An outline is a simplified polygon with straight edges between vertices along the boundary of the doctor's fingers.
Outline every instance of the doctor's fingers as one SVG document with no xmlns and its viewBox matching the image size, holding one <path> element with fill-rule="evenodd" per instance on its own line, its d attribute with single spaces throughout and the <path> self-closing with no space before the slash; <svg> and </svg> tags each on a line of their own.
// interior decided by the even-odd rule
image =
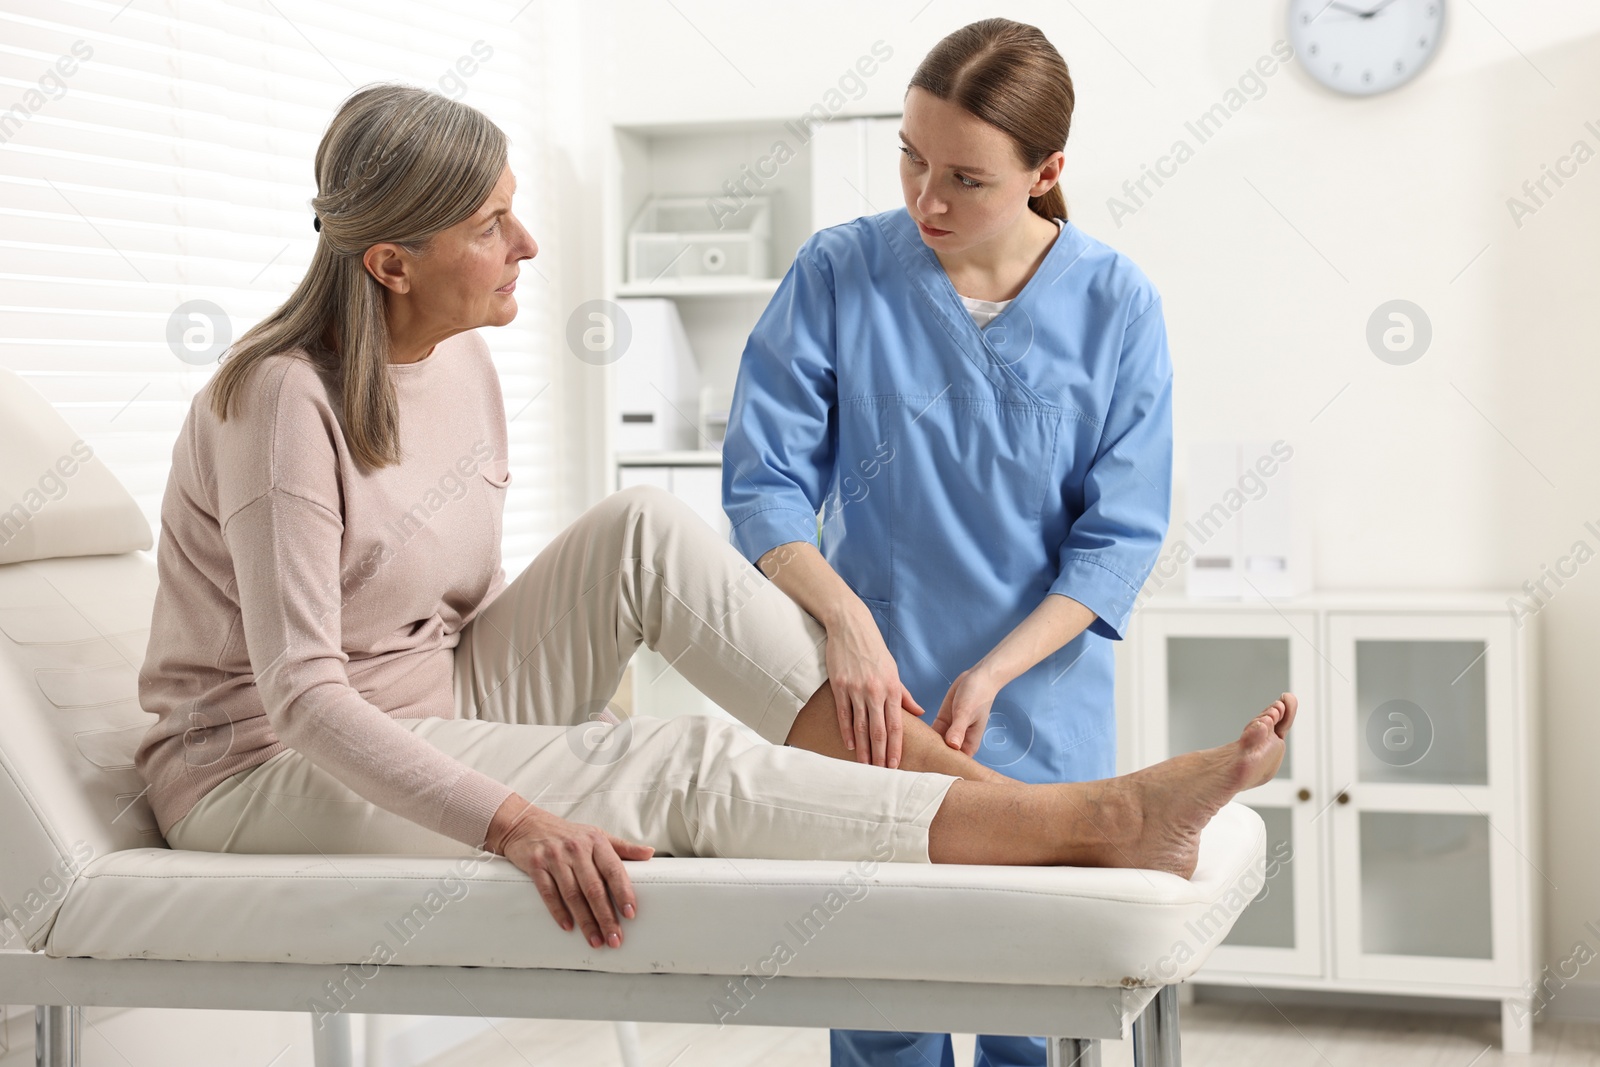
<svg viewBox="0 0 1600 1067">
<path fill-rule="evenodd" d="M 878 724 L 882 730 L 883 706 L 874 704 L 874 698 L 868 694 L 851 694 L 850 700 L 851 714 L 851 724 L 856 742 L 856 763 L 876 763 L 883 753 L 872 751 L 872 715 L 877 712 Z"/>
<path fill-rule="evenodd" d="M 954 685 L 934 725 L 949 747 L 956 748 L 969 756 L 974 756 L 981 742 L 988 716 L 988 708 L 969 698 L 959 695 Z"/>
<path fill-rule="evenodd" d="M 952 686 L 951 691 L 947 692 L 941 703 L 939 711 L 931 725 L 932 730 L 948 745 L 949 741 L 949 733 L 954 723 L 954 690 Z"/>
<path fill-rule="evenodd" d="M 831 683 L 837 722 L 843 744 L 848 750 L 856 751 L 853 699 L 849 691 L 837 682 Z"/>
<path fill-rule="evenodd" d="M 874 694 L 868 696 L 868 732 L 871 754 L 871 764 L 888 767 L 889 747 L 892 729 L 903 726 L 898 709 L 900 695 L 896 692 L 882 696 Z"/>
<path fill-rule="evenodd" d="M 900 690 L 899 699 L 900 706 L 907 712 L 920 718 L 926 714 L 925 709 L 916 702 L 909 689 L 902 686 Z"/>
<path fill-rule="evenodd" d="M 964 715 L 958 714 L 956 724 L 960 731 L 961 740 L 959 746 L 960 750 L 969 757 L 975 757 L 985 731 L 988 715 L 986 711 L 974 710 Z"/>
<path fill-rule="evenodd" d="M 851 725 L 853 738 L 852 744 L 858 763 L 871 763 L 869 731 L 870 714 L 864 697 L 852 695 L 852 718 Z"/>
<path fill-rule="evenodd" d="M 835 705 L 842 741 L 845 747 L 854 753 L 857 762 L 866 762 L 871 758 L 866 726 L 865 697 L 853 686 L 840 681 L 833 681 Z"/>
<path fill-rule="evenodd" d="M 908 691 L 902 689 L 886 703 L 886 766 L 896 769 L 900 767 L 903 754 L 903 745 L 907 715 L 914 714 L 907 705 L 915 706 Z"/>
</svg>

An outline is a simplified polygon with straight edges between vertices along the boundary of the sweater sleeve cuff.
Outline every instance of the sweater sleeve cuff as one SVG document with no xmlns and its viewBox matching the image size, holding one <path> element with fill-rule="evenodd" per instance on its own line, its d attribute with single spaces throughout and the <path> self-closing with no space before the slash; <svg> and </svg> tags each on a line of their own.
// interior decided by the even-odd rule
<svg viewBox="0 0 1600 1067">
<path fill-rule="evenodd" d="M 1112 640 L 1122 640 L 1139 590 L 1119 574 L 1088 558 L 1069 555 L 1063 562 L 1060 573 L 1048 592 L 1066 596 L 1082 604 L 1095 613 L 1096 619 L 1088 626 L 1089 631 Z"/>
<path fill-rule="evenodd" d="M 514 793 L 515 789 L 490 777 L 475 769 L 469 767 L 457 780 L 446 801 L 439 828 L 439 833 L 478 849 L 484 849 L 492 817 L 506 799 Z"/>
<path fill-rule="evenodd" d="M 753 564 L 774 547 L 791 542 L 802 541 L 815 545 L 817 541 L 818 521 L 815 513 L 787 507 L 775 507 L 761 510 L 750 515 L 731 528 L 734 545 Z"/>
</svg>

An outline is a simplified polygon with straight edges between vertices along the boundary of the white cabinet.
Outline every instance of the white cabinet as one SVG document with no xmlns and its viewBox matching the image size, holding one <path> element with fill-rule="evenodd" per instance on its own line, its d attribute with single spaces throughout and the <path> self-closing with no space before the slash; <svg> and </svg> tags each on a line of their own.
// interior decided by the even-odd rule
<svg viewBox="0 0 1600 1067">
<path fill-rule="evenodd" d="M 899 115 L 833 121 L 817 130 L 811 146 L 812 198 L 812 221 L 814 230 L 904 206 L 899 173 Z"/>
<path fill-rule="evenodd" d="M 1323 874 L 1315 820 L 1322 805 L 1321 736 L 1315 724 L 1318 675 L 1315 650 L 1297 635 L 1315 632 L 1317 617 L 1311 612 L 1215 612 L 1203 615 L 1146 608 L 1136 618 L 1139 708 L 1138 728 L 1143 740 L 1136 767 L 1160 761 L 1170 755 L 1220 745 L 1236 739 L 1245 722 L 1284 691 L 1296 693 L 1303 705 L 1285 758 L 1275 779 L 1240 797 L 1261 815 L 1268 831 L 1267 883 L 1211 957 L 1214 963 L 1242 973 L 1314 977 L 1323 974 L 1324 960 L 1320 921 Z"/>
<path fill-rule="evenodd" d="M 719 463 L 709 462 L 697 455 L 666 454 L 648 457 L 637 455 L 619 458 L 617 490 L 637 485 L 652 485 L 680 497 L 702 518 L 725 539 L 729 539 L 731 528 L 721 503 L 721 468 Z"/>
<path fill-rule="evenodd" d="M 1500 1001 L 1506 1051 L 1531 1048 L 1530 1000 L 1541 931 L 1542 859 L 1532 784 L 1537 778 L 1537 702 L 1531 676 L 1535 638 L 1532 625 L 1511 618 L 1506 595 L 1341 593 L 1249 604 L 1153 599 L 1138 611 L 1130 635 L 1133 671 L 1131 734 L 1136 767 L 1236 738 L 1244 723 L 1285 689 L 1302 702 L 1285 760 L 1276 778 L 1238 798 L 1261 813 L 1268 829 L 1268 881 L 1203 967 L 1195 981 L 1391 994 L 1465 997 Z"/>
<path fill-rule="evenodd" d="M 1509 985 L 1518 979 L 1520 869 L 1527 866 L 1518 826 L 1533 765 L 1518 765 L 1515 675 L 1528 667 L 1514 653 L 1515 628 L 1503 611 L 1496 616 L 1332 614 L 1328 617 L 1330 761 L 1331 781 L 1341 788 L 1329 825 L 1335 873 L 1334 962 L 1338 972 L 1351 977 Z"/>
</svg>

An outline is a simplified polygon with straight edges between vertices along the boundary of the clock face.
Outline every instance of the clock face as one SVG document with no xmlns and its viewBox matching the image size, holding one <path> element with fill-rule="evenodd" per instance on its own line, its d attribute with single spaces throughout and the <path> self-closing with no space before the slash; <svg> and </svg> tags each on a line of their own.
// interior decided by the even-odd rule
<svg viewBox="0 0 1600 1067">
<path fill-rule="evenodd" d="M 1371 95 L 1393 89 L 1410 80 L 1425 66 L 1440 45 L 1443 23 L 1443 0 L 1289 0 L 1289 36 L 1297 58 L 1306 72 L 1328 88 L 1350 95 Z"/>
</svg>

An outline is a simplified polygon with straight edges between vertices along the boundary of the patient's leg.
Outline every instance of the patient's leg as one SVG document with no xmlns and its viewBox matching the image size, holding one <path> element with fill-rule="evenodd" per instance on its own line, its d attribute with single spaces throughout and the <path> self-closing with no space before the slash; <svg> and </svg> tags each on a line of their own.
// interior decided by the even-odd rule
<svg viewBox="0 0 1600 1067">
<path fill-rule="evenodd" d="M 896 709 L 904 724 L 900 769 L 910 771 L 932 771 L 956 776 L 971 781 L 1011 783 L 1015 780 L 983 765 L 959 750 L 950 747 L 940 735 L 921 719 L 902 709 Z M 840 732 L 831 684 L 825 681 L 800 711 L 786 739 L 786 744 L 843 760 L 856 761 L 858 753 L 845 747 Z"/>
<path fill-rule="evenodd" d="M 929 857 L 935 863 L 1024 864 L 1124 867 L 1164 870 L 1189 878 L 1197 863 L 1200 830 L 1236 793 L 1268 781 L 1279 768 L 1298 701 L 1287 692 L 1246 726 L 1238 742 L 1188 753 L 1127 775 L 1088 782 L 1035 785 L 962 781 L 953 782 L 929 828 Z"/>
</svg>

